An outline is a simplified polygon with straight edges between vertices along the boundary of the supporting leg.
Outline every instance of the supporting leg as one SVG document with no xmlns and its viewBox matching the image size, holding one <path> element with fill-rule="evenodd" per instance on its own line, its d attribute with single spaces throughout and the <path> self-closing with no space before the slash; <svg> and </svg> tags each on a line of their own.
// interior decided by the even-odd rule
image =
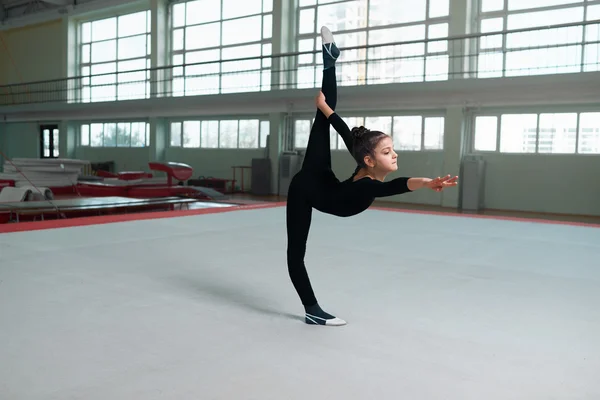
<svg viewBox="0 0 600 400">
<path fill-rule="evenodd" d="M 313 184 L 310 175 L 300 172 L 292 181 L 288 193 L 286 213 L 287 234 L 288 240 L 287 255 L 288 273 L 305 309 L 305 320 L 306 324 L 339 326 L 346 325 L 345 321 L 323 311 L 317 302 L 304 261 L 308 236 L 312 219 L 312 208 L 306 196 L 307 190 L 307 185 Z"/>
</svg>

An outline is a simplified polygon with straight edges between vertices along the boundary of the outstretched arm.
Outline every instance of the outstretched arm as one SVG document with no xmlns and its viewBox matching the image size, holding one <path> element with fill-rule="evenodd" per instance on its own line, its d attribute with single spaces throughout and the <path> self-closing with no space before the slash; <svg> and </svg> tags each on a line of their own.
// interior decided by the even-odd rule
<svg viewBox="0 0 600 400">
<path fill-rule="evenodd" d="M 362 186 L 362 190 L 366 191 L 370 195 L 374 197 L 384 197 L 402 194 L 425 188 L 429 188 L 435 191 L 440 192 L 447 187 L 456 186 L 458 177 L 452 177 L 448 174 L 446 177 L 433 179 L 421 177 L 401 177 L 393 179 L 387 182 L 383 182 L 368 178 L 362 179 L 356 182 Z"/>
<path fill-rule="evenodd" d="M 316 103 L 318 108 L 326 117 L 334 128 L 342 138 L 349 152 L 352 154 L 353 149 L 352 142 L 352 138 L 350 129 L 340 116 L 326 103 L 324 95 L 321 93 L 317 96 Z"/>
</svg>

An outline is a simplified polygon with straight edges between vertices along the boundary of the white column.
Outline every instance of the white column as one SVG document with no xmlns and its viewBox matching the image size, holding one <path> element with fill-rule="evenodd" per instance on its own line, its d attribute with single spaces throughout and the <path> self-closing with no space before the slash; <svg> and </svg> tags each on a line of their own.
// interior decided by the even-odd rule
<svg viewBox="0 0 600 400">
<path fill-rule="evenodd" d="M 297 0 L 273 0 L 273 19 L 272 52 L 273 55 L 295 51 L 295 33 L 296 29 L 295 24 L 296 19 L 295 15 L 295 11 L 297 7 Z M 270 131 L 268 155 L 271 161 L 271 169 L 272 173 L 271 186 L 271 192 L 275 195 L 278 191 L 279 163 L 282 147 L 282 136 L 284 132 L 284 113 L 270 113 Z M 273 86 L 273 90 L 285 89 L 285 85 L 290 81 L 290 76 L 294 71 L 287 73 L 280 73 L 272 72 L 271 77 Z M 272 64 L 272 71 L 286 71 L 294 60 L 290 60 L 281 58 L 274 58 Z"/>
<path fill-rule="evenodd" d="M 59 153 L 61 158 L 76 158 L 76 149 L 79 142 L 78 137 L 79 128 L 80 124 L 77 122 L 71 122 L 63 120 L 59 124 Z"/>
<path fill-rule="evenodd" d="M 444 165 L 443 174 L 459 175 L 460 183 L 460 171 L 466 134 L 465 114 L 462 107 L 448 107 L 446 111 L 444 133 Z M 467 34 L 471 32 L 473 6 L 477 0 L 450 0 L 450 13 L 449 36 L 458 36 Z M 465 40 L 449 42 L 449 49 L 451 58 L 450 65 L 450 79 L 462 79 L 468 77 L 464 74 L 469 70 L 469 59 L 464 55 L 469 53 L 470 42 Z M 460 185 L 455 188 L 442 192 L 441 205 L 444 207 L 457 208 L 459 203 Z"/>
<path fill-rule="evenodd" d="M 451 107 L 446 110 L 444 133 L 444 163 L 443 174 L 459 175 L 459 183 L 460 181 L 460 171 L 465 139 L 465 121 L 464 110 L 460 107 Z M 442 192 L 442 206 L 447 207 L 454 208 L 458 207 L 459 201 L 460 185 L 454 188 L 451 188 Z"/>
<path fill-rule="evenodd" d="M 170 64 L 168 54 L 168 41 L 170 37 L 168 28 L 169 12 L 168 0 L 150 0 L 151 18 L 151 48 L 151 67 L 154 68 L 162 67 Z M 168 90 L 169 86 L 167 80 L 169 75 L 166 70 L 160 69 L 151 73 L 151 97 L 163 97 Z"/>
<path fill-rule="evenodd" d="M 149 161 L 166 161 L 166 151 L 169 139 L 169 129 L 167 120 L 163 118 L 150 118 L 149 125 L 150 123 L 150 131 L 149 138 L 150 136 L 149 153 Z"/>
<path fill-rule="evenodd" d="M 63 64 L 63 77 L 67 78 L 79 76 L 80 72 L 77 67 L 77 23 L 70 17 L 66 16 L 62 18 L 63 43 L 64 43 L 62 56 Z M 62 94 L 64 99 L 69 102 L 76 102 L 80 97 L 81 82 L 74 79 L 66 80 L 65 88 L 66 92 Z"/>
<path fill-rule="evenodd" d="M 449 36 L 459 36 L 471 33 L 472 29 L 474 15 L 472 11 L 476 8 L 476 4 L 478 0 L 450 0 L 450 11 Z M 449 51 L 451 59 L 449 68 L 451 79 L 459 79 L 465 77 L 464 73 L 472 70 L 469 66 L 474 61 L 464 55 L 474 54 L 470 50 L 473 44 L 473 40 L 457 40 L 449 42 Z"/>
</svg>

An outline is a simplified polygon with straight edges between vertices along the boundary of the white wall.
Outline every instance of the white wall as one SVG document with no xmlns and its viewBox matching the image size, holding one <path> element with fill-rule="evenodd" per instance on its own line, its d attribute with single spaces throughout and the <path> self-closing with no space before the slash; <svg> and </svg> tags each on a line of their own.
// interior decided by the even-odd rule
<svg viewBox="0 0 600 400">
<path fill-rule="evenodd" d="M 1 133 L 3 136 L 3 146 L 2 151 L 9 159 L 22 157 L 27 158 L 38 158 L 40 155 L 40 137 L 39 124 L 34 122 L 28 122 L 24 123 L 5 123 Z"/>
<path fill-rule="evenodd" d="M 486 162 L 486 170 L 485 203 L 488 208 L 497 209 L 553 213 L 592 215 L 600 215 L 600 184 L 598 184 L 598 174 L 600 170 L 600 155 L 545 155 L 535 154 L 531 155 L 513 154 L 489 154 L 482 156 Z"/>
</svg>

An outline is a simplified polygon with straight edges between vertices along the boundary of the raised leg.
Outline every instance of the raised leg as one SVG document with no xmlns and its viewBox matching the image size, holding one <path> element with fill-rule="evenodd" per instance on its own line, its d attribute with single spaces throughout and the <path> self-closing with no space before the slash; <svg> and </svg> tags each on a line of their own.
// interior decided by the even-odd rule
<svg viewBox="0 0 600 400">
<path fill-rule="evenodd" d="M 319 110 L 317 110 L 314 123 L 311 130 L 302 168 L 314 172 L 327 171 L 331 170 L 330 133 L 330 123 L 326 116 Z M 327 103 L 334 111 L 337 103 L 337 86 L 335 70 L 335 61 L 339 56 L 339 50 L 333 41 L 333 37 L 330 31 L 324 26 L 321 31 L 323 43 L 322 47 L 324 66 L 321 90 L 325 97 Z"/>
</svg>

